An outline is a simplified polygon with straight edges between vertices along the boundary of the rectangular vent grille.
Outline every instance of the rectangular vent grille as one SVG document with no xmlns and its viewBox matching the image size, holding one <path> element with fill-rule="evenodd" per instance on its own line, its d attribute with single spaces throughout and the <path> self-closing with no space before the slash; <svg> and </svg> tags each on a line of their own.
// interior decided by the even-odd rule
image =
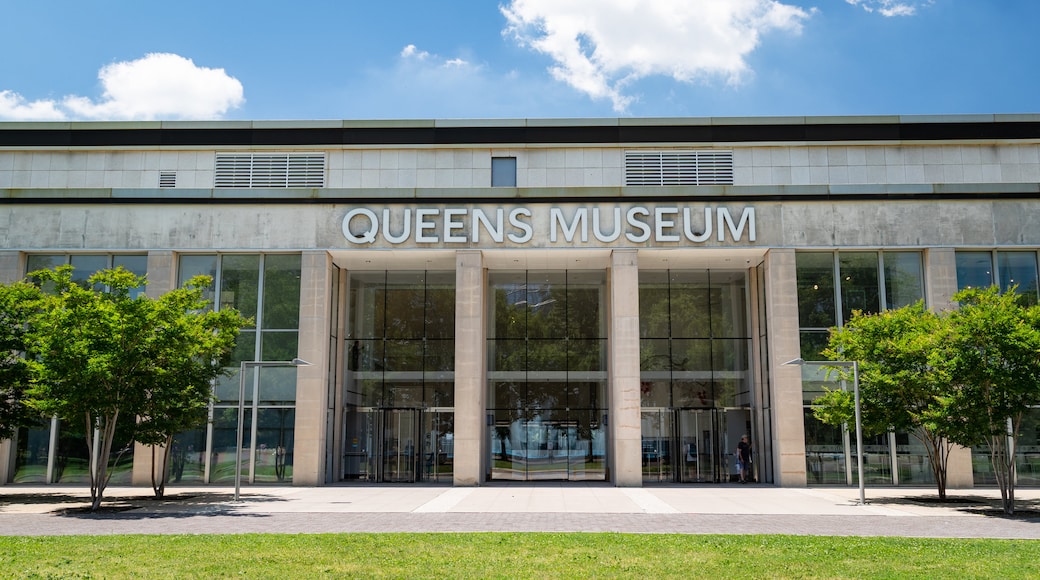
<svg viewBox="0 0 1040 580">
<path fill-rule="evenodd" d="M 176 171 L 161 171 L 159 175 L 159 188 L 176 188 Z"/>
<path fill-rule="evenodd" d="M 215 188 L 324 188 L 325 164 L 325 153 L 236 153 L 234 154 L 217 154 L 215 165 Z"/>
<path fill-rule="evenodd" d="M 701 151 L 688 150 L 684 151 L 625 151 L 625 184 L 631 186 L 715 185 L 733 185 L 733 160 L 732 151 L 705 150 Z"/>
</svg>

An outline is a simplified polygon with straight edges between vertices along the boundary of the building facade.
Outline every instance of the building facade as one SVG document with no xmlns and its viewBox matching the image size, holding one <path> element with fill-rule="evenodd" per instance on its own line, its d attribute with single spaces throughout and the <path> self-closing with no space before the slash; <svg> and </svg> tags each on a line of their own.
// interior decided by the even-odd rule
<svg viewBox="0 0 1040 580">
<path fill-rule="evenodd" d="M 217 385 L 209 423 L 175 439 L 171 485 L 233 483 L 239 408 L 243 410 L 244 481 L 301 485 L 427 481 L 476 486 L 498 480 L 606 481 L 618 486 L 732 481 L 737 475 L 733 454 L 743 434 L 754 446 L 753 477 L 780 486 L 855 485 L 855 439 L 814 419 L 810 405 L 827 380 L 816 368 L 782 365 L 795 357 L 817 361 L 829 328 L 841 324 L 853 310 L 876 311 L 924 300 L 933 309 L 949 308 L 951 296 L 961 287 L 996 284 L 1036 297 L 1040 223 L 1040 116 L 286 122 L 0 123 L 0 282 L 12 282 L 37 269 L 70 263 L 82 279 L 101 268 L 122 265 L 149 278 L 145 293 L 159 295 L 197 274 L 211 275 L 213 308 L 235 307 L 256 323 L 242 332 L 234 358 L 247 369 Z M 0 443 L 0 483 L 83 482 L 86 456 L 80 427 L 51 419 Z M 926 453 L 910 433 L 893 432 L 864 441 L 865 478 L 870 484 L 931 485 Z M 983 450 L 958 449 L 951 460 L 950 487 L 990 484 Z M 149 484 L 151 450 L 129 446 L 114 466 L 114 483 Z M 1040 450 L 1035 418 L 1028 421 L 1019 448 L 1019 484 L 1033 484 L 1032 460 Z"/>
</svg>

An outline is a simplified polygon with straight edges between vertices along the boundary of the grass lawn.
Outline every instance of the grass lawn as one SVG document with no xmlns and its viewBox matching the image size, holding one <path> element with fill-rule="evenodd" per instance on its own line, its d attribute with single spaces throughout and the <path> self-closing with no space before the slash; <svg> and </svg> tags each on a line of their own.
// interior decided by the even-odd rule
<svg viewBox="0 0 1040 580">
<path fill-rule="evenodd" d="M 984 578 L 1040 578 L 1040 541 L 746 535 L 742 536 L 656 535 L 596 533 L 396 533 L 392 534 L 242 535 L 169 535 L 0 537 L 0 578 L 280 578 L 608 578 Z"/>
</svg>

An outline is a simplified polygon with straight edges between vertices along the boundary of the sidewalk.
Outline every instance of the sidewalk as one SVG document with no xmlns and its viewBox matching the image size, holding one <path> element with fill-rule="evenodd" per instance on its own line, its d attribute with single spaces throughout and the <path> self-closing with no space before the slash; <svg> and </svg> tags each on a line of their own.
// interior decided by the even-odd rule
<svg viewBox="0 0 1040 580">
<path fill-rule="evenodd" d="M 603 484 L 519 484 L 497 483 L 479 487 L 456 488 L 444 486 L 408 485 L 300 487 L 243 487 L 240 502 L 233 502 L 232 489 L 221 487 L 170 487 L 164 500 L 154 500 L 150 488 L 113 487 L 106 490 L 103 513 L 89 514 L 89 489 L 85 486 L 0 486 L 0 535 L 278 533 L 539 531 L 719 534 L 765 534 L 1020 538 L 1040 539 L 1040 489 L 1016 489 L 1018 515 L 1009 518 L 1001 514 L 998 489 L 949 490 L 947 502 L 939 503 L 934 488 L 867 488 L 867 505 L 859 506 L 857 488 L 780 488 L 769 485 L 656 486 L 639 488 L 618 488 Z"/>
</svg>

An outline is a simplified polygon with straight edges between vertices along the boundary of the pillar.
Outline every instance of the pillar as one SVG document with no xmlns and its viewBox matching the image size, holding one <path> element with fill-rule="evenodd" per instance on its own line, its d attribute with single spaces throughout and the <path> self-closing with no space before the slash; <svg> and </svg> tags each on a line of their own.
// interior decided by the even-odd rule
<svg viewBox="0 0 1040 580">
<path fill-rule="evenodd" d="M 641 425 L 640 392 L 638 259 L 637 250 L 614 250 L 611 254 L 611 266 L 609 282 L 609 322 L 608 349 L 609 371 L 608 423 L 610 438 L 610 462 L 613 483 L 620 487 L 638 487 L 642 485 L 641 457 Z"/>
<path fill-rule="evenodd" d="M 293 486 L 316 486 L 325 484 L 326 447 L 333 418 L 329 397 L 331 314 L 329 310 L 332 301 L 333 269 L 331 256 L 324 250 L 302 252 L 301 271 L 299 336 L 297 356 L 312 365 L 297 367 L 296 418 L 294 431 Z"/>
<path fill-rule="evenodd" d="M 925 277 L 926 303 L 931 310 L 941 312 L 957 308 L 951 297 L 958 291 L 956 264 L 956 254 L 954 248 L 932 248 L 925 251 Z M 948 489 L 969 488 L 974 487 L 971 454 L 970 448 L 955 446 L 951 451 L 947 468 L 947 485 Z"/>
<path fill-rule="evenodd" d="M 456 285 L 454 399 L 455 403 L 454 466 L 454 486 L 479 486 L 484 480 L 484 460 L 487 455 L 485 431 L 486 403 L 485 354 L 486 346 L 484 316 L 485 308 L 484 296 L 485 280 L 482 252 L 475 250 L 461 250 L 456 253 Z"/>
<path fill-rule="evenodd" d="M 783 366 L 784 362 L 798 358 L 800 354 L 797 285 L 795 251 L 790 249 L 772 249 L 767 253 L 765 262 L 767 327 L 768 361 L 772 383 L 773 462 L 776 473 L 776 483 L 783 487 L 803 487 L 807 485 L 805 451 L 801 366 Z"/>
</svg>

